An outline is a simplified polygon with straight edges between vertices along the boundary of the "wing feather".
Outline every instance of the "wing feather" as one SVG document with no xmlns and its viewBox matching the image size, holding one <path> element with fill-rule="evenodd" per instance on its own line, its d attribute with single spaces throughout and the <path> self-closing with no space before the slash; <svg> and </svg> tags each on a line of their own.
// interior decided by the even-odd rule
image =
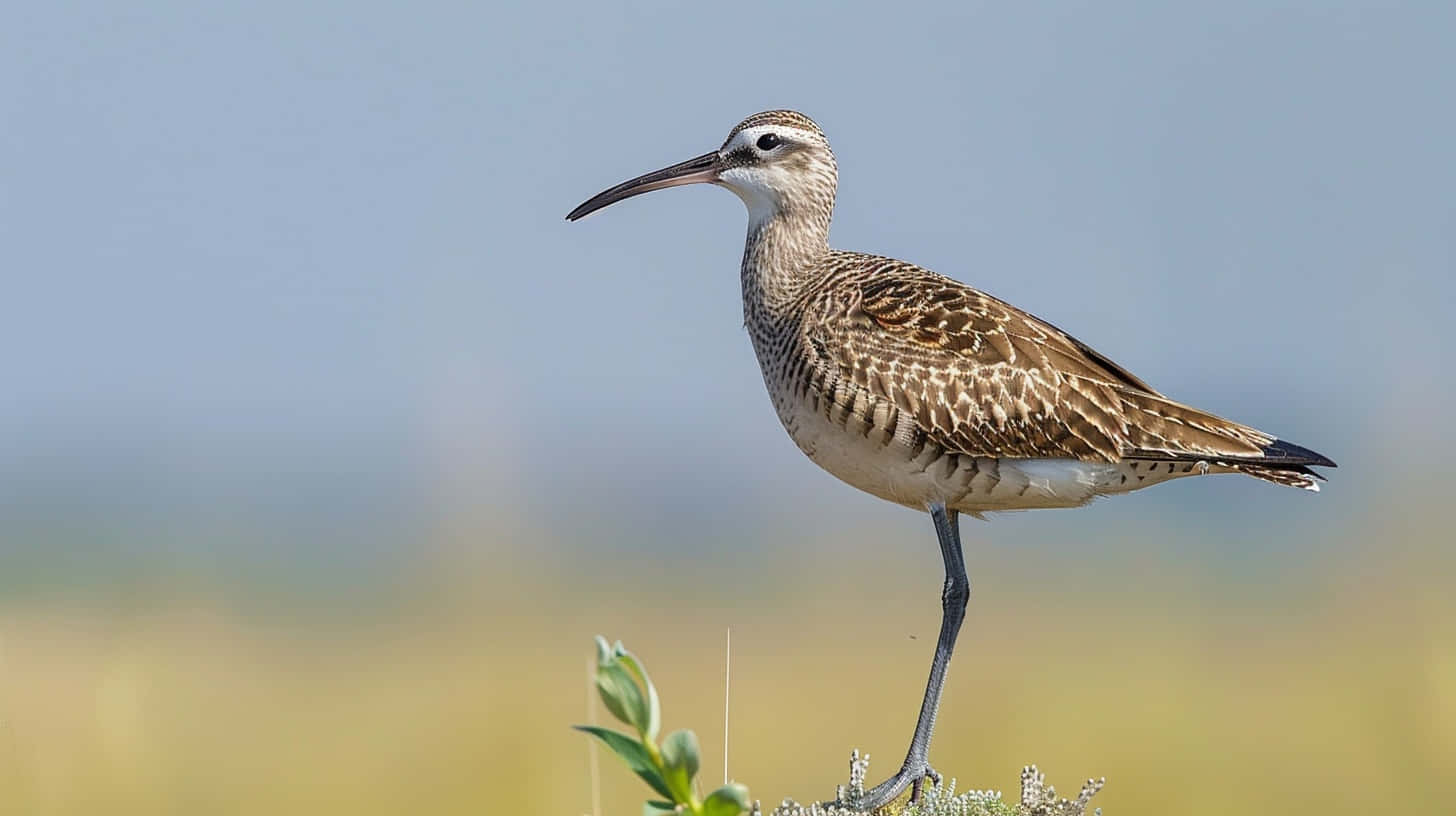
<svg viewBox="0 0 1456 816">
<path fill-rule="evenodd" d="M 1170 457 L 1259 458 L 1274 437 L 1169 400 L 1126 370 L 1058 328 L 976 289 L 911 265 L 875 258 L 871 267 L 876 274 L 838 285 L 819 319 L 805 321 L 808 343 L 840 377 L 909 414 L 933 442 L 945 449 L 977 456 L 1020 458 L 1062 457 L 1110 463 L 1139 453 Z"/>
</svg>

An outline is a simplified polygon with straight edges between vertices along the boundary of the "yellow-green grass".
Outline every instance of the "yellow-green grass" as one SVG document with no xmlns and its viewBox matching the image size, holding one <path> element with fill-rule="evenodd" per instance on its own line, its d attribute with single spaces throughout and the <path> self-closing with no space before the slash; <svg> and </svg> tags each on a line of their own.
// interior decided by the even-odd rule
<svg viewBox="0 0 1456 816">
<path fill-rule="evenodd" d="M 591 809 L 587 737 L 567 727 L 584 719 L 592 634 L 621 638 L 646 660 L 663 695 L 666 729 L 692 726 L 703 740 L 705 784 L 721 777 L 723 631 L 733 625 L 731 774 L 767 803 L 828 797 L 844 778 L 851 746 L 873 755 L 872 778 L 895 768 L 914 720 L 937 622 L 938 566 L 928 551 L 920 572 L 883 566 L 775 577 L 738 593 L 686 593 L 655 574 L 633 585 L 627 568 L 610 575 L 619 593 L 505 547 L 485 563 L 443 571 L 387 605 L 328 614 L 240 612 L 220 593 L 161 589 L 127 608 L 36 595 L 0 606 L 0 814 L 586 813 Z M 1378 547 L 1337 549 L 1345 555 L 1252 587 L 1187 565 L 1130 561 L 1090 575 L 1010 549 L 981 552 L 970 612 L 947 690 L 932 760 L 964 788 L 1000 788 L 1013 797 L 1021 765 L 1035 762 L 1070 793 L 1088 775 L 1109 777 L 1096 802 L 1107 814 L 1352 813 L 1441 811 L 1456 773 L 1456 612 L 1447 544 L 1411 525 L 1386 532 Z M 601 759 L 604 814 L 636 814 L 646 789 L 604 752 Z"/>
</svg>

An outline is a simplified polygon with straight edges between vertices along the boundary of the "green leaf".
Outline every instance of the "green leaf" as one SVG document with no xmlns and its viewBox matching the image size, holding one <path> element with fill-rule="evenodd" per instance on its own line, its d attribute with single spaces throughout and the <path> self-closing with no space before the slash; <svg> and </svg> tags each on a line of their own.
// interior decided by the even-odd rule
<svg viewBox="0 0 1456 816">
<path fill-rule="evenodd" d="M 607 640 L 600 634 L 595 637 L 595 644 L 597 648 L 597 658 L 598 666 L 606 665 L 612 661 L 613 657 L 612 649 Z"/>
<path fill-rule="evenodd" d="M 662 743 L 661 750 L 664 763 L 668 768 L 680 767 L 685 769 L 689 778 L 695 776 L 700 766 L 700 747 L 698 739 L 693 731 L 684 729 L 675 731 L 668 735 Z"/>
<path fill-rule="evenodd" d="M 663 742 L 661 748 L 664 770 L 663 779 L 676 795 L 675 801 L 688 802 L 693 791 L 692 780 L 698 771 L 700 750 L 697 736 L 691 730 L 677 730 L 668 735 Z"/>
<path fill-rule="evenodd" d="M 625 649 L 619 640 L 615 647 L 615 653 L 618 659 L 630 669 L 647 692 L 647 726 L 644 732 L 648 739 L 656 740 L 660 729 L 660 707 L 659 696 L 644 667 L 636 656 Z M 605 641 L 598 645 L 599 650 L 605 645 Z"/>
<path fill-rule="evenodd" d="M 703 803 L 702 816 L 737 816 L 742 812 L 750 810 L 751 804 L 747 787 L 737 782 L 726 784 L 711 793 Z"/>
<path fill-rule="evenodd" d="M 649 723 L 648 709 L 637 684 L 629 671 L 621 663 L 614 661 L 599 667 L 596 673 L 596 683 L 604 703 L 614 716 L 635 728 L 639 734 L 646 734 Z"/>
<path fill-rule="evenodd" d="M 673 794 L 655 767 L 645 747 L 627 735 L 598 726 L 578 725 L 576 729 L 596 736 L 623 759 L 631 769 L 659 794 L 671 798 Z"/>
<path fill-rule="evenodd" d="M 671 814 L 676 812 L 676 807 L 673 803 L 662 801 L 650 800 L 644 803 L 642 812 L 642 816 L 661 816 L 664 814 Z"/>
</svg>

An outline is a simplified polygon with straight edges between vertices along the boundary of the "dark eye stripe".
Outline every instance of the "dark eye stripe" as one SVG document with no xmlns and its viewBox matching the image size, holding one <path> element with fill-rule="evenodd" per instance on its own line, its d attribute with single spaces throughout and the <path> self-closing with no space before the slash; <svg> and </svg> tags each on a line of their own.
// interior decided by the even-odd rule
<svg viewBox="0 0 1456 816">
<path fill-rule="evenodd" d="M 759 157 L 750 147 L 743 147 L 732 152 L 726 157 L 725 164 L 730 167 L 754 164 L 759 161 Z"/>
</svg>

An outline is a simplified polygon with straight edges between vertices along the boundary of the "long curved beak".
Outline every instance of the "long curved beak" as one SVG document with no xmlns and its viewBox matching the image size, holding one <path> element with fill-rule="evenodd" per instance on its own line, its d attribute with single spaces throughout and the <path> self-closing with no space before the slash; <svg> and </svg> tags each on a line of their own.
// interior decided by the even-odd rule
<svg viewBox="0 0 1456 816">
<path fill-rule="evenodd" d="M 575 221 L 616 202 L 641 194 L 670 187 L 699 183 L 709 183 L 716 180 L 721 158 L 716 150 L 657 171 L 651 172 L 614 186 L 592 197 L 570 212 L 565 219 Z"/>
</svg>

